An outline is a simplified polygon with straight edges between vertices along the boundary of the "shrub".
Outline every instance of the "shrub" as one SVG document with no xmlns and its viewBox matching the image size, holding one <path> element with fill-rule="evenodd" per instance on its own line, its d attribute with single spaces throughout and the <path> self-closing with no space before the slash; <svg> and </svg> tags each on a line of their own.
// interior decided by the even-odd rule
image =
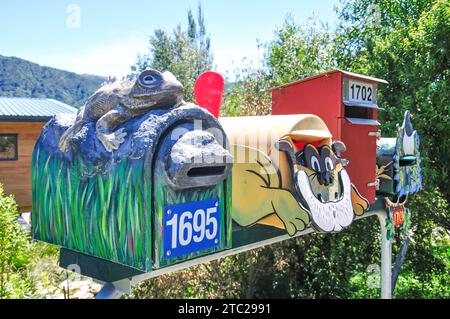
<svg viewBox="0 0 450 319">
<path fill-rule="evenodd" d="M 26 231 L 17 223 L 16 219 L 18 215 L 17 206 L 13 195 L 5 196 L 3 185 L 0 183 L 0 298 L 20 298 L 31 297 L 34 293 L 34 285 L 32 279 L 18 272 L 25 268 L 30 259 L 27 253 L 29 243 Z"/>
</svg>

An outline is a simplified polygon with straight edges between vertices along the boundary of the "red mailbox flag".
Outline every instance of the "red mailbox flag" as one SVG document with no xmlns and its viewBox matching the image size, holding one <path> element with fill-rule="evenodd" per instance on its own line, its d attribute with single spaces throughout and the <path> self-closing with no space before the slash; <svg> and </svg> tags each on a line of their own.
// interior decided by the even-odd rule
<svg viewBox="0 0 450 319">
<path fill-rule="evenodd" d="M 219 73 L 211 71 L 206 71 L 199 76 L 196 81 L 194 89 L 194 94 L 196 102 L 198 105 L 206 109 L 210 112 L 218 119 L 221 104 L 222 100 L 222 95 L 224 87 L 224 79 Z"/>
</svg>

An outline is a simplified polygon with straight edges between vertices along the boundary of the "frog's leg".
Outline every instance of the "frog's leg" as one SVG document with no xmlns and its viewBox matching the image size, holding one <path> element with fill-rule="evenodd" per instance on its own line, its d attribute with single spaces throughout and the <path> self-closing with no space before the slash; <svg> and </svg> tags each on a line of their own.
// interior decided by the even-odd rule
<svg viewBox="0 0 450 319">
<path fill-rule="evenodd" d="M 84 111 L 84 107 L 85 106 L 81 107 L 77 114 L 74 124 L 65 131 L 61 136 L 59 142 L 59 147 L 60 151 L 65 152 L 68 150 L 69 146 L 69 142 L 72 137 L 76 134 L 77 134 L 84 124 L 83 119 Z"/>
<path fill-rule="evenodd" d="M 121 107 L 117 107 L 103 115 L 96 123 L 96 133 L 97 137 L 102 143 L 107 151 L 110 152 L 119 148 L 119 147 L 124 141 L 124 139 L 127 133 L 123 131 L 123 128 L 116 131 L 112 131 L 119 125 L 132 117 L 129 113 L 127 109 Z"/>
</svg>

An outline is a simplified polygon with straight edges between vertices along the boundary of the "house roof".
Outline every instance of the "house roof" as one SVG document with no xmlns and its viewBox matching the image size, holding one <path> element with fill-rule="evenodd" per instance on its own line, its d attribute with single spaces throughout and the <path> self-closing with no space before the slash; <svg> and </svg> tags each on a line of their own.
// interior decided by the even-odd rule
<svg viewBox="0 0 450 319">
<path fill-rule="evenodd" d="M 76 113 L 77 109 L 71 106 L 53 99 L 41 98 L 29 98 L 7 97 L 0 97 L 0 120 L 7 121 L 48 121 L 53 115 L 64 113 Z"/>
</svg>

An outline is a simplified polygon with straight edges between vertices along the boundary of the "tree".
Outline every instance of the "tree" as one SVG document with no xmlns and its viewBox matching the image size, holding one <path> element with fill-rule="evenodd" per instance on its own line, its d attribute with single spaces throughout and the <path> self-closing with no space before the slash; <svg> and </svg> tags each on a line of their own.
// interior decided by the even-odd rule
<svg viewBox="0 0 450 319">
<path fill-rule="evenodd" d="M 355 5 L 348 2 L 339 15 L 344 22 L 340 27 L 337 48 L 352 47 L 351 43 L 356 43 L 352 50 L 344 50 L 339 61 L 342 67 L 387 79 L 389 85 L 381 88 L 380 103 L 386 111 L 381 114 L 383 131 L 391 135 L 396 133 L 396 124 L 405 110 L 410 109 L 414 116 L 413 122 L 421 137 L 421 150 L 424 180 L 424 190 L 414 197 L 410 205 L 416 230 L 414 234 L 415 242 L 406 261 L 405 270 L 416 274 L 425 282 L 432 272 L 437 274 L 448 272 L 448 268 L 438 255 L 433 255 L 430 250 L 435 244 L 433 233 L 442 226 L 447 233 L 450 229 L 448 204 L 450 200 L 449 164 L 450 142 L 448 138 L 448 129 L 450 121 L 450 99 L 448 94 L 450 87 L 449 79 L 450 71 L 449 65 L 450 33 L 448 26 L 450 19 L 450 4 L 446 1 L 398 1 L 364 0 Z M 364 26 L 365 13 L 368 6 L 378 9 L 381 19 L 376 28 Z M 356 25 L 363 26 L 359 28 L 351 27 Z"/>
<path fill-rule="evenodd" d="M 332 55 L 332 43 L 333 35 L 329 30 L 327 25 L 323 24 L 314 17 L 309 18 L 307 22 L 303 27 L 296 24 L 290 15 L 285 20 L 283 26 L 275 32 L 275 39 L 270 42 L 265 55 L 266 65 L 271 78 L 271 84 L 274 86 L 285 84 L 308 76 L 316 73 L 326 71 L 334 67 L 335 65 Z"/>
<path fill-rule="evenodd" d="M 210 51 L 210 38 L 206 32 L 205 22 L 201 5 L 198 5 L 197 20 L 195 19 L 190 8 L 187 13 L 188 26 L 185 32 L 179 24 L 174 30 L 172 36 L 168 35 L 164 30 L 158 29 L 154 31 L 154 35 L 150 37 L 150 42 L 149 53 L 139 57 L 135 66 L 131 68 L 141 71 L 147 68 L 152 68 L 161 71 L 171 71 L 184 86 L 185 90 L 185 100 L 189 101 L 193 101 L 193 88 L 197 77 L 205 71 L 212 68 L 213 57 Z"/>
<path fill-rule="evenodd" d="M 238 73 L 236 82 L 230 91 L 226 93 L 224 101 L 224 109 L 223 114 L 231 116 L 240 115 L 266 115 L 271 113 L 271 107 L 270 88 L 294 81 L 316 73 L 331 69 L 335 65 L 332 56 L 332 33 L 328 30 L 328 26 L 323 24 L 314 17 L 309 18 L 307 24 L 301 26 L 296 24 L 292 16 L 288 15 L 285 19 L 282 27 L 275 31 L 274 39 L 265 45 L 264 64 L 262 68 L 256 69 L 249 67 L 244 68 Z"/>
<path fill-rule="evenodd" d="M 335 66 L 347 70 L 388 79 L 389 85 L 380 88 L 380 104 L 386 111 L 380 115 L 384 136 L 395 136 L 397 123 L 401 121 L 404 111 L 409 108 L 415 115 L 414 124 L 421 137 L 425 187 L 424 191 L 414 196 L 409 206 L 413 213 L 414 239 L 403 271 L 400 278 L 397 296 L 424 297 L 449 297 L 450 291 L 440 288 L 449 286 L 449 256 L 439 248 L 448 246 L 449 236 L 448 174 L 449 148 L 448 130 L 449 116 L 448 76 L 449 28 L 449 4 L 445 1 L 371 1 L 345 1 L 339 12 L 340 24 L 335 34 L 328 34 L 322 29 L 313 28 L 308 32 L 303 28 L 288 20 L 275 35 L 275 39 L 267 46 L 265 70 L 253 70 L 242 78 L 249 80 L 246 84 L 236 84 L 227 97 L 227 104 L 235 107 L 226 109 L 234 114 L 270 113 L 270 108 L 259 109 L 253 106 L 262 94 L 258 89 L 286 83 Z M 377 289 L 367 289 L 367 266 L 379 262 L 379 228 L 376 222 L 369 219 L 359 221 L 346 231 L 332 236 L 307 236 L 265 249 L 263 263 L 267 263 L 267 258 L 274 261 L 257 280 L 256 297 L 324 297 L 377 296 Z M 418 289 L 415 282 L 423 283 Z M 394 245 L 395 252 L 399 245 Z"/>
</svg>

